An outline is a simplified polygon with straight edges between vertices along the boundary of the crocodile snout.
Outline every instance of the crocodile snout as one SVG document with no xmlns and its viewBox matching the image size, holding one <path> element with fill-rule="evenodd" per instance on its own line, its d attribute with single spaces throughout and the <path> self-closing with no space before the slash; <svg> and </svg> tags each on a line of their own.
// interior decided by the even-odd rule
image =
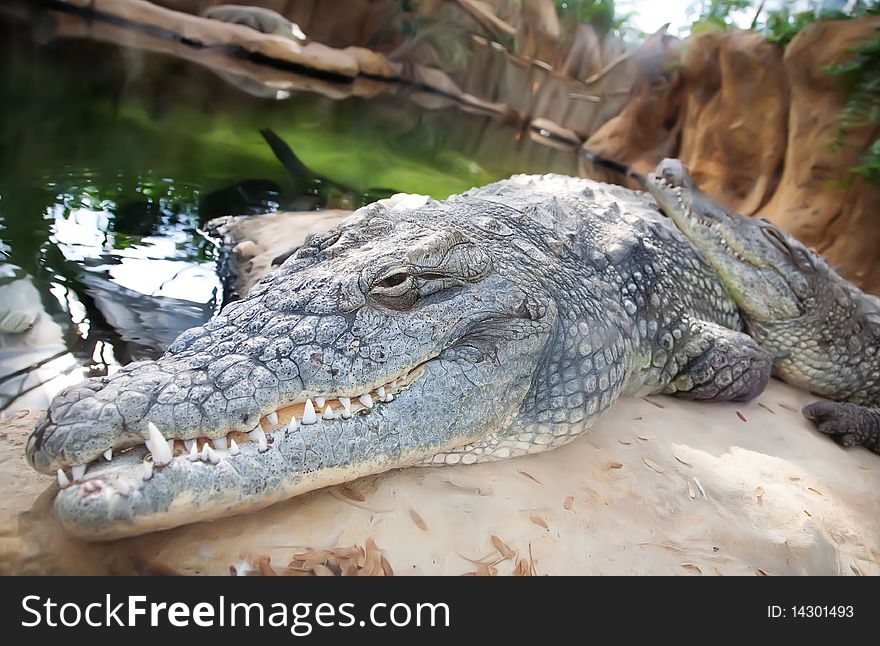
<svg viewBox="0 0 880 646">
<path fill-rule="evenodd" d="M 690 177 L 686 167 L 679 159 L 664 159 L 658 166 L 654 175 L 675 187 L 690 188 L 693 186 L 693 181 Z"/>
</svg>

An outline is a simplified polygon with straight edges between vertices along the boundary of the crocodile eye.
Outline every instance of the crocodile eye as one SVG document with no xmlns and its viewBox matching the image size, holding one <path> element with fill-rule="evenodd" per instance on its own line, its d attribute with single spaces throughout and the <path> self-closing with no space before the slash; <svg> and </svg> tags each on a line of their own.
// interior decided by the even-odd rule
<svg viewBox="0 0 880 646">
<path fill-rule="evenodd" d="M 772 226 L 761 227 L 761 231 L 770 242 L 781 251 L 789 256 L 796 267 L 802 271 L 811 271 L 816 269 L 815 263 L 811 255 L 799 246 L 792 246 L 782 233 Z"/>
<path fill-rule="evenodd" d="M 788 243 L 780 232 L 774 226 L 763 226 L 760 230 L 769 241 L 778 249 L 782 252 L 791 255 L 792 250 Z"/>
<path fill-rule="evenodd" d="M 375 279 L 370 289 L 371 295 L 380 302 L 393 309 L 402 309 L 414 304 L 418 297 L 414 276 L 407 267 L 397 267 L 381 275 Z"/>
<path fill-rule="evenodd" d="M 384 289 L 396 287 L 400 285 L 406 281 L 408 277 L 408 274 L 404 272 L 398 272 L 385 277 L 377 282 L 376 286 Z"/>
<path fill-rule="evenodd" d="M 798 248 L 793 250 L 792 256 L 795 263 L 802 271 L 808 271 L 815 270 L 816 268 L 814 261 L 811 255 L 803 249 Z"/>
</svg>

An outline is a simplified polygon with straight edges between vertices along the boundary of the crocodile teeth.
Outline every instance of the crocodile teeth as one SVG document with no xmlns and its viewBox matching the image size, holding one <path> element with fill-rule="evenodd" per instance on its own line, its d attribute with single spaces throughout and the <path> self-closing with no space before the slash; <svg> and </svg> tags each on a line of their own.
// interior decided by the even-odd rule
<svg viewBox="0 0 880 646">
<path fill-rule="evenodd" d="M 322 396 L 318 396 L 316 397 L 315 398 L 315 403 L 317 407 L 319 409 L 324 407 L 326 402 L 326 398 Z"/>
<path fill-rule="evenodd" d="M 70 482 L 66 474 L 62 469 L 58 469 L 56 473 L 57 481 L 59 487 L 64 487 L 69 486 Z"/>
<path fill-rule="evenodd" d="M 86 464 L 80 465 L 75 465 L 71 467 L 71 471 L 72 475 L 74 481 L 80 481 L 84 477 L 86 470 Z"/>
<path fill-rule="evenodd" d="M 266 415 L 266 418 L 268 421 L 273 427 L 278 425 L 278 421 L 279 423 L 277 412 L 271 412 Z"/>
<path fill-rule="evenodd" d="M 343 419 L 347 419 L 352 416 L 351 409 L 351 402 L 350 398 L 346 397 L 339 397 L 339 400 L 343 408 L 342 415 Z"/>
<path fill-rule="evenodd" d="M 331 420 L 335 418 L 335 415 L 331 405 L 327 405 L 324 411 L 323 415 L 323 419 L 327 420 Z"/>
<path fill-rule="evenodd" d="M 224 436 L 222 437 L 214 438 L 213 442 L 215 447 L 220 450 L 226 450 L 228 446 L 227 438 Z"/>
<path fill-rule="evenodd" d="M 196 442 L 192 440 L 189 446 L 189 453 L 187 457 L 188 461 L 196 461 L 199 459 L 199 455 Z"/>
<path fill-rule="evenodd" d="M 358 400 L 368 409 L 372 409 L 373 405 L 373 401 L 371 395 L 367 393 L 359 396 Z"/>
<path fill-rule="evenodd" d="M 378 399 L 383 402 L 386 398 L 386 391 L 384 386 L 380 386 L 377 390 Z"/>
<path fill-rule="evenodd" d="M 307 399 L 304 409 L 302 420 L 302 424 L 307 425 L 316 423 L 318 419 L 315 410 L 314 406 L 311 399 Z"/>
<path fill-rule="evenodd" d="M 187 451 L 191 451 L 194 446 L 196 446 L 196 439 L 187 439 L 189 440 L 184 440 L 184 444 Z"/>
<path fill-rule="evenodd" d="M 388 393 L 384 401 L 386 402 L 390 402 L 394 400 L 394 395 L 390 393 Z"/>
<path fill-rule="evenodd" d="M 206 442 L 202 447 L 202 449 L 198 457 L 202 461 L 206 462 L 209 460 L 208 451 L 211 450 L 210 445 Z"/>
<path fill-rule="evenodd" d="M 394 380 L 388 384 L 390 390 L 397 390 L 398 386 L 398 383 L 396 379 Z"/>
<path fill-rule="evenodd" d="M 206 456 L 208 461 L 212 464 L 218 464 L 220 460 L 220 455 L 213 449 L 207 444 L 204 445 L 204 450 L 206 450 Z"/>
<path fill-rule="evenodd" d="M 266 441 L 266 435 L 264 431 L 259 426 L 251 430 L 248 434 L 250 439 L 255 442 Z"/>
<path fill-rule="evenodd" d="M 110 448 L 105 451 L 102 454 L 105 459 L 105 460 L 110 461 L 112 460 L 112 448 Z"/>
<path fill-rule="evenodd" d="M 166 441 L 157 428 L 152 422 L 148 422 L 148 438 L 145 443 L 148 451 L 153 455 L 153 462 L 157 465 L 164 465 L 170 462 L 172 458 L 172 453 Z"/>
<path fill-rule="evenodd" d="M 289 423 L 287 427 L 287 432 L 294 432 L 297 430 L 298 426 L 295 416 L 292 416 Z"/>
<path fill-rule="evenodd" d="M 230 446 L 229 451 L 230 455 L 238 455 L 240 452 L 238 445 L 235 441 L 234 439 L 230 439 Z"/>
</svg>

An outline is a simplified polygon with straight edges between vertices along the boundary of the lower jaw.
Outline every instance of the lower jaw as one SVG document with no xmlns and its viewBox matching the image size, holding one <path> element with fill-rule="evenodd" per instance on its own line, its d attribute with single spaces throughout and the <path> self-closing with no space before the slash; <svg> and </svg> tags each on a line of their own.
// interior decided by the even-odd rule
<svg viewBox="0 0 880 646">
<path fill-rule="evenodd" d="M 90 541 L 108 541 L 168 529 L 197 522 L 214 520 L 255 511 L 303 493 L 353 480 L 360 477 L 382 472 L 403 464 L 392 464 L 384 460 L 336 467 L 322 468 L 319 472 L 301 473 L 280 479 L 270 487 L 248 492 L 251 488 L 211 473 L 211 491 L 202 491 L 207 497 L 199 501 L 196 492 L 181 490 L 159 509 L 138 509 L 132 506 L 139 498 L 144 499 L 152 493 L 173 489 L 174 484 L 162 482 L 163 475 L 159 472 L 136 492 L 122 491 L 109 485 L 96 492 L 87 492 L 79 485 L 61 491 L 55 501 L 55 512 L 65 530 L 76 537 Z M 209 467 L 200 463 L 193 463 L 187 468 L 195 471 Z"/>
<path fill-rule="evenodd" d="M 172 470 L 156 470 L 149 480 L 139 480 L 133 473 L 121 474 L 117 481 L 93 479 L 61 490 L 55 500 L 55 512 L 66 532 L 78 538 L 89 541 L 109 541 L 177 527 L 198 522 L 215 520 L 252 512 L 302 494 L 398 468 L 409 467 L 439 451 L 454 448 L 450 446 L 430 446 L 405 452 L 391 451 L 371 452 L 370 458 L 354 460 L 347 464 L 322 467 L 312 472 L 301 468 L 290 469 L 289 459 L 301 454 L 301 448 L 293 438 L 281 439 L 276 447 L 264 453 L 243 451 L 235 460 L 215 465 L 198 462 L 179 463 Z"/>
</svg>

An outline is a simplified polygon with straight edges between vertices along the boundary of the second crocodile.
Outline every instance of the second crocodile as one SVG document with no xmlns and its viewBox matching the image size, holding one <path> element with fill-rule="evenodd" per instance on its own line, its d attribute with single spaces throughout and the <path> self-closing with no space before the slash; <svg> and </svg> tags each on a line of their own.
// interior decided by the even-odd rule
<svg viewBox="0 0 880 646">
<path fill-rule="evenodd" d="M 779 376 L 788 383 L 836 401 L 808 403 L 803 412 L 821 432 L 831 435 L 843 446 L 862 445 L 880 454 L 880 299 L 864 293 L 836 273 L 819 255 L 765 219 L 748 217 L 725 208 L 701 192 L 679 160 L 664 160 L 653 174 L 642 180 L 661 206 L 713 266 L 741 310 L 748 333 L 777 358 L 773 365 Z"/>
</svg>

